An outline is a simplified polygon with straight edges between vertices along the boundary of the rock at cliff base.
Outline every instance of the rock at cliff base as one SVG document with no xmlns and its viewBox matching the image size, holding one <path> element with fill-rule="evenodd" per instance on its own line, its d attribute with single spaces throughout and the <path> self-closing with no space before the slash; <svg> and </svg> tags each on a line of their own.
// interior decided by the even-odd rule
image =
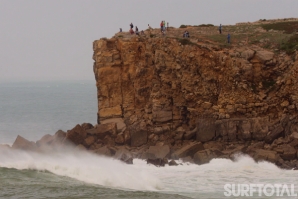
<svg viewBox="0 0 298 199">
<path fill-rule="evenodd" d="M 153 159 L 149 159 L 151 158 L 147 159 L 147 164 L 152 164 L 158 167 L 164 167 L 167 162 L 167 161 L 168 160 L 159 158 Z"/>
<path fill-rule="evenodd" d="M 192 143 L 191 143 L 187 145 L 186 145 L 174 152 L 171 156 L 173 159 L 177 159 L 189 156 L 193 157 L 195 153 L 199 151 L 204 150 L 203 144 L 200 142 L 194 142 Z"/>
<path fill-rule="evenodd" d="M 54 140 L 54 136 L 47 134 L 43 136 L 40 140 L 36 141 L 36 145 L 39 147 L 45 146 L 49 146 L 53 141 Z"/>
<path fill-rule="evenodd" d="M 170 165 L 168 166 L 178 166 L 178 162 L 177 164 L 175 160 L 171 160 L 168 164 Z"/>
<path fill-rule="evenodd" d="M 70 141 L 76 145 L 78 145 L 82 143 L 86 137 L 87 135 L 87 133 L 78 123 L 74 128 L 68 131 L 67 130 L 66 139 Z"/>
<path fill-rule="evenodd" d="M 216 125 L 215 124 L 215 119 L 211 118 L 207 118 L 205 119 L 199 119 L 197 122 L 197 127 L 196 140 L 202 142 L 206 142 L 212 140 L 215 136 Z"/>
<path fill-rule="evenodd" d="M 265 137 L 265 142 L 269 144 L 271 144 L 273 141 L 283 135 L 281 134 L 284 132 L 284 128 L 280 125 L 277 126 L 277 127 L 273 129 L 271 133 Z"/>
<path fill-rule="evenodd" d="M 296 159 L 296 154 L 297 152 L 295 148 L 287 144 L 286 145 L 282 145 L 281 148 L 283 151 L 283 153 L 279 155 L 281 156 L 280 157 L 284 160 L 292 160 Z"/>
<path fill-rule="evenodd" d="M 94 128 L 94 126 L 90 123 L 84 123 L 81 125 L 84 130 L 86 130 Z"/>
<path fill-rule="evenodd" d="M 256 149 L 256 154 L 254 156 L 255 159 L 259 161 L 260 160 L 267 160 L 271 162 L 276 163 L 277 161 L 277 153 L 274 151 L 259 149 L 257 151 Z"/>
<path fill-rule="evenodd" d="M 145 159 L 156 159 L 158 158 L 163 159 L 168 157 L 170 153 L 170 147 L 167 145 L 163 145 L 165 146 L 150 146 L 148 150 L 143 154 L 142 158 Z"/>
<path fill-rule="evenodd" d="M 207 149 L 206 150 L 198 151 L 198 152 L 194 154 L 194 159 L 193 157 L 194 163 L 201 165 L 199 164 L 205 164 L 210 162 L 210 160 L 216 157 L 212 152 L 211 150 Z"/>
<path fill-rule="evenodd" d="M 24 138 L 19 135 L 18 135 L 15 141 L 12 146 L 13 149 L 27 150 L 34 151 L 38 148 L 37 147 L 35 143 L 27 140 L 27 139 Z"/>
<path fill-rule="evenodd" d="M 98 124 L 95 128 L 91 129 L 90 129 L 86 131 L 88 135 L 96 136 L 96 137 L 100 139 L 104 139 L 107 135 L 111 135 L 109 136 L 113 137 L 117 135 L 117 128 L 116 123 L 109 123 L 105 124 Z"/>
<path fill-rule="evenodd" d="M 147 131 L 146 124 L 143 122 L 135 124 L 131 126 L 130 126 L 128 130 L 130 133 L 131 146 L 134 147 L 138 147 L 142 145 L 147 143 Z"/>
</svg>

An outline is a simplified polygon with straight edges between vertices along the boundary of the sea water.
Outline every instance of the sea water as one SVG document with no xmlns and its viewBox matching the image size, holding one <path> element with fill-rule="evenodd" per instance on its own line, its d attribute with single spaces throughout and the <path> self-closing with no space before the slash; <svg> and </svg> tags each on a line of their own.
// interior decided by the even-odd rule
<svg viewBox="0 0 298 199">
<path fill-rule="evenodd" d="M 119 161 L 83 152 L 76 152 L 66 149 L 59 152 L 49 152 L 43 155 L 31 152 L 0 150 L 0 198 L 103 198 L 145 199 L 203 198 L 224 198 L 224 185 L 228 183 L 233 184 L 267 184 L 298 184 L 297 171 L 291 170 L 283 170 L 268 162 L 261 162 L 257 163 L 249 157 L 244 155 L 239 155 L 234 162 L 226 159 L 213 159 L 209 164 L 199 165 L 180 162 L 178 166 L 156 167 L 152 165 L 147 165 L 145 161 L 135 159 L 133 165 L 127 165 Z M 38 82 L 0 83 L 0 143 L 12 144 L 18 134 L 29 140 L 36 141 L 46 134 L 53 134 L 60 129 L 66 131 L 78 124 L 85 122 L 96 123 L 97 102 L 95 82 Z"/>
</svg>

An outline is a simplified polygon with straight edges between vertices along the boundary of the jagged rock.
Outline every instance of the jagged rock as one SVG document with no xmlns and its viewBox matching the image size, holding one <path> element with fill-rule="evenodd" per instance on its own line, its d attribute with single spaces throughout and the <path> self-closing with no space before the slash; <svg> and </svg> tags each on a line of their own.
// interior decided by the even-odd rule
<svg viewBox="0 0 298 199">
<path fill-rule="evenodd" d="M 37 147 L 35 143 L 27 140 L 28 139 L 23 138 L 22 136 L 18 135 L 15 141 L 12 146 L 12 149 L 26 150 L 35 151 L 37 150 Z"/>
<path fill-rule="evenodd" d="M 36 141 L 36 145 L 39 147 L 43 146 L 47 146 L 51 144 L 54 139 L 54 136 L 47 134 L 43 136 L 40 140 Z"/>
<path fill-rule="evenodd" d="M 94 128 L 94 126 L 90 123 L 84 123 L 81 125 L 84 130 L 88 130 Z"/>
<path fill-rule="evenodd" d="M 147 131 L 146 124 L 144 123 L 140 123 L 130 126 L 128 130 L 130 133 L 131 146 L 136 147 L 140 146 L 147 143 Z"/>
<path fill-rule="evenodd" d="M 126 163 L 127 164 L 133 164 L 133 157 L 131 153 L 132 152 L 130 152 L 126 149 L 122 147 L 118 149 L 115 154 L 114 157 L 115 158 L 121 161 Z"/>
<path fill-rule="evenodd" d="M 122 133 L 120 135 L 119 133 L 115 139 L 115 143 L 120 144 L 120 145 L 124 144 L 125 140 L 124 141 L 124 137 Z"/>
<path fill-rule="evenodd" d="M 93 151 L 93 152 L 97 154 L 106 156 L 110 157 L 114 155 L 116 153 L 112 153 L 114 152 L 107 146 L 104 146 L 100 148 Z"/>
<path fill-rule="evenodd" d="M 171 160 L 168 164 L 170 165 L 168 166 L 178 166 L 178 163 L 175 162 L 175 160 Z"/>
<path fill-rule="evenodd" d="M 147 159 L 147 164 L 152 164 L 158 167 L 162 167 L 166 165 L 165 164 L 167 163 L 167 160 L 159 158 L 153 159 L 149 159 L 151 158 Z"/>
<path fill-rule="evenodd" d="M 214 150 L 216 149 L 220 151 L 224 150 L 223 149 L 223 144 L 224 143 L 215 141 L 211 141 L 203 144 L 205 150 L 206 149 L 210 149 Z"/>
<path fill-rule="evenodd" d="M 211 159 L 215 158 L 216 157 L 212 152 L 211 150 L 207 149 L 206 150 L 198 151 L 198 152 L 194 154 L 194 159 L 193 157 L 194 163 L 201 165 L 199 164 L 202 164 L 209 163 Z"/>
<path fill-rule="evenodd" d="M 72 129 L 67 131 L 66 138 L 66 139 L 70 141 L 76 145 L 78 145 L 82 143 L 86 137 L 87 135 L 87 133 L 79 124 L 77 125 Z"/>
<path fill-rule="evenodd" d="M 182 147 L 174 152 L 171 156 L 171 158 L 176 159 L 185 157 L 189 156 L 193 157 L 194 154 L 198 151 L 204 150 L 203 144 L 200 142 L 194 142 L 192 143 L 191 143 Z"/>
<path fill-rule="evenodd" d="M 84 141 L 84 146 L 89 147 L 93 144 L 96 140 L 94 136 L 88 136 Z"/>
<path fill-rule="evenodd" d="M 124 122 L 123 118 L 111 118 L 109 119 L 101 120 L 100 123 L 103 124 L 112 123 L 116 123 L 117 129 L 118 132 L 122 132 L 124 129 L 125 131 L 126 125 Z"/>
<path fill-rule="evenodd" d="M 297 152 L 295 148 L 289 145 L 282 145 L 281 148 L 283 152 L 284 153 L 280 154 L 280 157 L 284 160 L 292 160 L 296 159 L 296 154 Z"/>
<path fill-rule="evenodd" d="M 277 153 L 274 151 L 265 150 L 261 149 L 257 149 L 259 150 L 256 150 L 256 152 L 255 156 L 254 156 L 256 160 L 266 160 L 271 162 L 276 163 L 278 159 Z"/>
<path fill-rule="evenodd" d="M 284 130 L 282 126 L 280 125 L 277 126 L 277 127 L 273 129 L 271 133 L 265 137 L 265 142 L 270 144 L 277 138 L 281 136 L 282 136 L 282 134 Z"/>
<path fill-rule="evenodd" d="M 148 150 L 144 153 L 142 158 L 145 159 L 163 159 L 168 157 L 170 153 L 170 147 L 167 145 L 163 145 L 165 146 L 150 146 Z"/>
<path fill-rule="evenodd" d="M 95 136 L 100 139 L 104 139 L 107 135 L 114 136 L 116 136 L 117 132 L 117 128 L 116 123 L 109 123 L 105 124 L 100 124 L 95 127 L 96 128 L 90 129 L 89 129 L 86 131 L 88 135 L 89 135 Z"/>
</svg>

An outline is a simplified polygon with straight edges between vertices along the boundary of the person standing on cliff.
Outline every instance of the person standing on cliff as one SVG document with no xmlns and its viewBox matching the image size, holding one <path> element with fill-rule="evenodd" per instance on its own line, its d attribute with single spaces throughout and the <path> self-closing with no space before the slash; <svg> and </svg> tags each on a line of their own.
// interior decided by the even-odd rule
<svg viewBox="0 0 298 199">
<path fill-rule="evenodd" d="M 133 28 L 133 24 L 131 22 L 130 27 L 132 30 Z"/>
<path fill-rule="evenodd" d="M 222 27 L 220 23 L 219 30 L 220 35 L 222 32 Z"/>
<path fill-rule="evenodd" d="M 135 30 L 135 32 L 138 32 L 138 27 L 136 25 Z"/>
<path fill-rule="evenodd" d="M 161 33 L 163 30 L 163 21 L 161 21 L 160 25 Z"/>
<path fill-rule="evenodd" d="M 230 33 L 228 33 L 227 38 L 227 43 L 230 44 Z"/>
</svg>

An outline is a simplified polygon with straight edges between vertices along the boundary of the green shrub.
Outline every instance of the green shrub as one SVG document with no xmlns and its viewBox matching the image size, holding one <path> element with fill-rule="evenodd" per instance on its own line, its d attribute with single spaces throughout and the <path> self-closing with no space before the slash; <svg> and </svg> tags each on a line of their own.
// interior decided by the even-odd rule
<svg viewBox="0 0 298 199">
<path fill-rule="evenodd" d="M 156 37 L 156 35 L 154 34 L 150 34 L 150 38 Z"/>
<path fill-rule="evenodd" d="M 187 28 L 187 26 L 182 24 L 179 28 Z"/>
<path fill-rule="evenodd" d="M 261 27 L 268 31 L 269 30 L 273 29 L 274 30 L 283 31 L 287 34 L 290 34 L 296 31 L 297 29 L 298 31 L 298 23 L 297 21 L 291 22 L 281 22 L 269 24 L 264 24 L 260 25 L 263 26 Z"/>
<path fill-rule="evenodd" d="M 213 27 L 215 25 L 211 24 L 200 24 L 202 25 L 198 25 L 198 27 Z"/>
<path fill-rule="evenodd" d="M 280 50 L 285 51 L 288 55 L 289 53 L 289 55 L 294 53 L 296 49 L 297 51 L 298 49 L 298 35 L 296 34 L 294 35 L 292 35 L 286 42 L 282 43 L 279 47 Z"/>
</svg>

